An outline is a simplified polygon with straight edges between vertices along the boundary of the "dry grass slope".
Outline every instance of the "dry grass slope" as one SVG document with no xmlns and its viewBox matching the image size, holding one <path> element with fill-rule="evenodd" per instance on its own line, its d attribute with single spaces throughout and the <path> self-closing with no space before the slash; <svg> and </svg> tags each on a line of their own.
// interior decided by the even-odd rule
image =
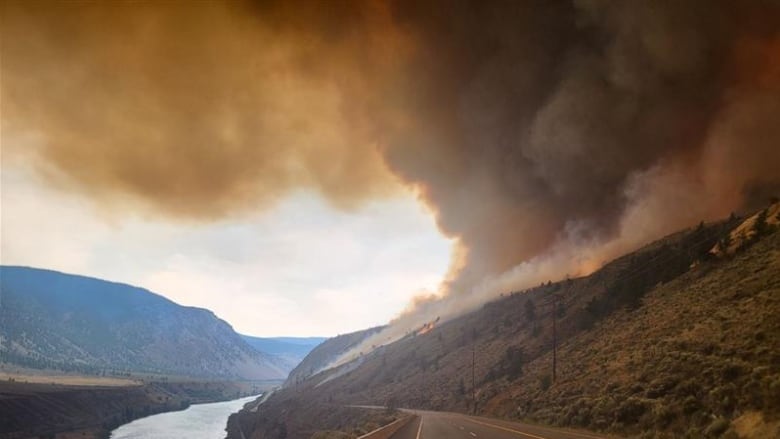
<svg viewBox="0 0 780 439">
<path fill-rule="evenodd" d="M 499 416 L 526 418 L 558 425 L 570 425 L 633 434 L 648 432 L 647 436 L 670 437 L 732 436 L 739 430 L 732 421 L 757 412 L 767 421 L 776 422 L 780 413 L 780 288 L 780 233 L 776 233 L 730 261 L 712 266 L 700 266 L 677 279 L 650 292 L 639 309 L 616 313 L 586 332 L 567 340 L 560 349 L 558 381 L 548 389 L 541 385 L 549 374 L 550 354 L 543 355 L 528 364 L 523 377 L 509 386 L 499 386 L 498 395 L 488 401 L 488 411 Z M 780 437 L 780 430 L 774 429 L 775 437 Z"/>
<path fill-rule="evenodd" d="M 780 277 L 780 235 L 773 227 L 743 243 L 735 254 L 716 257 L 709 251 L 744 220 L 733 218 L 723 222 L 706 224 L 672 235 L 614 261 L 588 277 L 547 284 L 528 291 L 511 293 L 469 314 L 439 325 L 423 335 L 411 336 L 366 355 L 359 366 L 342 374 L 339 370 L 326 371 L 290 385 L 257 413 L 239 416 L 256 438 L 277 437 L 251 429 L 251 423 L 278 417 L 316 419 L 318 414 L 345 404 L 371 404 L 458 411 L 476 410 L 485 415 L 645 437 L 776 437 L 780 408 Z M 558 347 L 557 380 L 551 378 L 554 314 Z M 553 296 L 560 296 L 560 305 L 553 310 Z M 314 422 L 307 431 L 317 429 Z"/>
</svg>

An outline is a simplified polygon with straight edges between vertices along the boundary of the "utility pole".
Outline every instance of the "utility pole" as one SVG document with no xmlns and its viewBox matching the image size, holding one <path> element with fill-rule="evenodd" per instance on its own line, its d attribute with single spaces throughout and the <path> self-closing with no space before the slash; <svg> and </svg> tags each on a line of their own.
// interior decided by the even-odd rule
<svg viewBox="0 0 780 439">
<path fill-rule="evenodd" d="M 476 340 L 474 340 L 472 344 L 472 395 L 473 409 L 473 413 L 476 414 L 476 398 L 475 375 L 475 350 Z"/>
<path fill-rule="evenodd" d="M 549 303 L 553 304 L 552 305 L 552 315 L 553 323 L 552 327 L 553 331 L 553 347 L 552 370 L 552 380 L 553 384 L 556 380 L 557 372 L 557 316 L 560 302 L 563 298 L 558 294 L 552 294 Z"/>
<path fill-rule="evenodd" d="M 557 315 L 556 317 L 557 311 L 557 301 L 554 301 L 553 304 L 553 353 L 552 376 L 552 382 L 554 383 L 556 379 L 557 355 L 557 330 L 556 325 Z"/>
</svg>

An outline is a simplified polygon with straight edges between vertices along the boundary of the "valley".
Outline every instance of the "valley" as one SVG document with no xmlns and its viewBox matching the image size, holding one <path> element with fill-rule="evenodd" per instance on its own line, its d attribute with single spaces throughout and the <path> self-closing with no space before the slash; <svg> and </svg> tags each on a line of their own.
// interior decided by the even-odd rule
<svg viewBox="0 0 780 439">
<path fill-rule="evenodd" d="M 269 390 L 280 383 L 276 382 L 246 382 L 172 380 L 152 382 L 137 382 L 132 385 L 106 385 L 94 382 L 89 385 L 28 383 L 16 381 L 0 381 L 0 438 L 10 439 L 38 437 L 45 438 L 64 438 L 75 437 L 91 439 L 108 438 L 110 432 L 118 426 L 149 415 L 165 412 L 183 410 L 194 404 L 229 400 L 248 395 L 255 395 Z"/>
<path fill-rule="evenodd" d="M 668 438 L 679 437 L 773 437 L 780 431 L 779 380 L 780 325 L 775 317 L 780 305 L 780 232 L 739 239 L 740 224 L 754 224 L 756 215 L 697 226 L 662 239 L 616 260 L 587 277 L 540 285 L 532 290 L 507 294 L 475 311 L 381 347 L 345 365 L 317 372 L 315 365 L 330 363 L 367 335 L 358 332 L 349 342 L 328 340 L 312 353 L 321 358 L 315 363 L 305 360 L 288 382 L 255 413 L 242 412 L 232 420 L 253 438 L 275 438 L 268 421 L 285 423 L 290 438 L 305 438 L 315 428 L 312 419 L 322 420 L 321 429 L 334 429 L 323 414 L 343 404 L 373 405 L 418 410 L 469 413 L 515 421 L 600 432 L 608 435 Z M 743 239 L 730 254 L 716 255 L 725 235 L 731 243 Z M 776 226 L 779 207 L 777 203 L 765 211 Z"/>
<path fill-rule="evenodd" d="M 144 439 L 780 439 L 780 0 L 113 0 L 0 0 L 0 439 Z"/>
<path fill-rule="evenodd" d="M 281 384 L 298 360 L 316 345 L 320 338 L 299 339 L 292 337 L 263 340 L 275 348 L 274 355 L 252 347 L 226 323 L 208 310 L 182 306 L 144 289 L 97 279 L 25 267 L 0 266 L 0 437 L 11 439 L 33 437 L 82 437 L 105 438 L 114 427 L 155 413 L 182 410 L 194 404 L 222 401 L 267 392 Z M 220 422 L 224 431 L 227 415 Z"/>
<path fill-rule="evenodd" d="M 164 324 L 171 311 L 155 315 L 154 306 L 177 307 L 145 291 L 57 273 L 2 266 L 5 306 L 0 316 L 6 328 L 0 392 L 0 437 L 103 437 L 115 427 L 152 414 L 187 408 L 192 404 L 221 401 L 278 390 L 227 419 L 228 438 L 344 438 L 361 436 L 397 420 L 403 425 L 389 436 L 398 439 L 433 439 L 466 435 L 491 438 L 530 437 L 546 439 L 623 436 L 666 437 L 768 437 L 778 432 L 780 326 L 775 317 L 780 305 L 780 233 L 775 233 L 779 223 L 780 203 L 757 213 L 699 225 L 671 235 L 610 262 L 589 276 L 544 283 L 532 289 L 505 293 L 476 310 L 450 320 L 429 322 L 397 341 L 377 347 L 345 362 L 344 357 L 387 328 L 383 326 L 329 338 L 263 338 L 239 336 L 217 320 L 219 339 L 200 334 L 219 350 L 238 349 L 238 358 L 256 358 L 279 372 L 263 380 L 251 379 L 258 369 L 241 376 L 227 352 L 223 363 L 197 354 L 191 361 L 215 361 L 189 376 L 166 373 L 166 366 L 151 367 L 152 357 L 140 363 L 110 363 L 112 349 L 132 349 L 121 343 L 109 349 L 111 339 L 140 343 L 121 334 L 131 328 L 137 334 L 152 333 L 162 326 L 171 332 L 147 340 L 176 336 L 175 352 L 188 348 L 178 331 L 203 331 L 203 324 L 188 330 L 188 323 Z M 765 221 L 767 229 L 755 234 L 756 224 Z M 76 308 L 87 300 L 104 305 Z M 86 282 L 87 288 L 73 289 L 71 282 Z M 76 368 L 57 369 L 60 364 L 82 364 Z M 195 309 L 196 323 L 207 312 Z M 78 363 L 66 357 L 80 351 Z M 101 338 L 94 338 L 95 328 L 103 328 Z M 57 298 L 56 294 L 67 294 L 68 303 Z M 46 282 L 59 288 L 40 289 Z M 44 363 L 49 369 L 29 368 Z M 45 291 L 46 301 L 35 301 Z"/>
</svg>

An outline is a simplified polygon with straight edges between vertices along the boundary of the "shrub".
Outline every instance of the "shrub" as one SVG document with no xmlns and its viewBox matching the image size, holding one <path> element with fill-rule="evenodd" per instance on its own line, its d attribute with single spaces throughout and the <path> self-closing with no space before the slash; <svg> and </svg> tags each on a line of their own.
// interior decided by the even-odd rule
<svg viewBox="0 0 780 439">
<path fill-rule="evenodd" d="M 524 354 L 522 348 L 514 346 L 506 349 L 504 361 L 504 371 L 509 379 L 517 379 L 522 373 L 523 368 Z"/>
<path fill-rule="evenodd" d="M 665 428 L 671 424 L 677 417 L 678 411 L 679 409 L 669 404 L 658 404 L 654 409 L 653 413 L 653 417 L 657 427 Z"/>
<path fill-rule="evenodd" d="M 688 415 L 696 412 L 701 409 L 701 405 L 699 401 L 696 397 L 692 396 L 688 396 L 683 400 L 682 405 L 683 412 Z"/>
<path fill-rule="evenodd" d="M 722 418 L 716 418 L 704 431 L 705 436 L 710 437 L 718 437 L 726 431 L 729 427 L 729 423 L 726 419 Z"/>
<path fill-rule="evenodd" d="M 678 379 L 673 376 L 664 376 L 658 378 L 654 380 L 650 383 L 646 392 L 646 397 L 652 399 L 659 398 L 668 394 L 678 383 Z"/>
<path fill-rule="evenodd" d="M 631 424 L 636 423 L 643 414 L 647 411 L 648 407 L 647 401 L 634 397 L 629 397 L 619 406 L 616 412 L 616 416 L 617 420 L 625 424 Z"/>
<path fill-rule="evenodd" d="M 551 385 L 551 376 L 549 375 L 544 375 L 540 380 L 540 387 L 542 391 L 545 391 L 549 389 Z"/>
<path fill-rule="evenodd" d="M 744 373 L 744 368 L 740 365 L 736 363 L 730 363 L 722 368 L 721 373 L 721 377 L 724 381 L 729 382 L 733 381 L 737 378 Z"/>
</svg>

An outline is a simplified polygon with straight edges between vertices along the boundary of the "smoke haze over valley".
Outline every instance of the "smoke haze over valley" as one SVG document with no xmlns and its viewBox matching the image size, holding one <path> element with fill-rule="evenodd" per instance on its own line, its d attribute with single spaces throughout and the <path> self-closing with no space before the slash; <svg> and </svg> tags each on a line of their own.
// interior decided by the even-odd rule
<svg viewBox="0 0 780 439">
<path fill-rule="evenodd" d="M 3 0 L 0 4 L 0 407 L 15 418 L 0 420 L 0 435 L 83 433 L 102 437 L 119 425 L 148 414 L 265 392 L 227 424 L 231 439 L 360 437 L 382 424 L 396 425 L 395 439 L 440 439 L 459 417 L 394 408 L 456 411 L 617 434 L 646 434 L 650 437 L 759 437 L 780 429 L 779 392 L 776 257 L 780 180 L 780 2 L 773 0 L 604 1 L 600 0 L 360 0 L 106 1 Z M 583 365 L 583 378 L 556 377 L 558 344 Z M 575 433 L 502 423 L 501 433 L 563 438 Z M 622 334 L 649 334 L 633 352 Z M 43 405 L 60 410 L 42 417 Z"/>
<path fill-rule="evenodd" d="M 92 201 L 91 209 L 120 226 L 127 212 L 159 223 L 206 227 L 268 211 L 303 190 L 319 195 L 334 209 L 356 215 L 370 202 L 413 196 L 434 216 L 438 231 L 453 241 L 448 270 L 426 285 L 404 286 L 406 297 L 422 294 L 406 308 L 425 310 L 425 318 L 465 311 L 500 293 L 563 277 L 587 274 L 609 259 L 682 226 L 764 203 L 779 187 L 776 113 L 780 112 L 780 12 L 775 2 L 656 2 L 639 6 L 616 2 L 494 2 L 452 5 L 444 14 L 430 2 L 320 2 L 209 3 L 194 9 L 179 1 L 157 6 L 5 2 L 3 37 L 3 168 L 28 168 L 47 185 Z M 449 297 L 439 305 L 419 307 L 432 295 Z"/>
</svg>

